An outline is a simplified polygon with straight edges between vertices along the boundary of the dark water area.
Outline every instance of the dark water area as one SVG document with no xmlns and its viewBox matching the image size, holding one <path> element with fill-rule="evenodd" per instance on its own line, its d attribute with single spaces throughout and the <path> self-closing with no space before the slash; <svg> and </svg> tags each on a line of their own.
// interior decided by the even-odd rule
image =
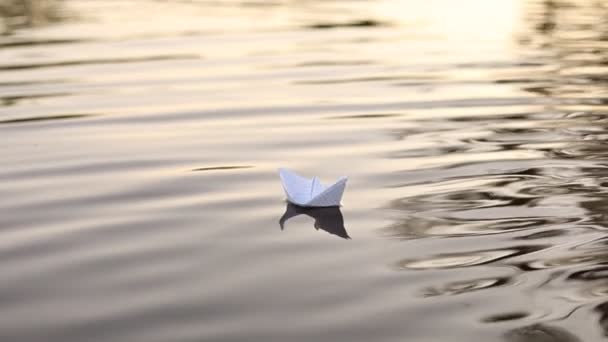
<svg viewBox="0 0 608 342">
<path fill-rule="evenodd" d="M 496 1 L 350 0 L 320 1 L 0 0 L 0 341 L 526 341 L 601 341 L 608 338 L 608 115 L 608 5 L 601 1 Z M 349 181 L 341 208 L 305 210 L 286 204 L 277 172 L 283 166 L 330 181 L 347 174 Z"/>
</svg>

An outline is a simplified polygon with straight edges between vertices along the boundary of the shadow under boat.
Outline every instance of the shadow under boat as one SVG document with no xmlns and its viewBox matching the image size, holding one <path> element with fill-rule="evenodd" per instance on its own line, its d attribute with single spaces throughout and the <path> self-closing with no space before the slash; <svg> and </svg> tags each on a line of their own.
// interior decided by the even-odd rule
<svg viewBox="0 0 608 342">
<path fill-rule="evenodd" d="M 301 215 L 305 215 L 311 217 L 315 220 L 314 226 L 317 230 L 321 229 L 333 235 L 335 235 L 345 239 L 350 239 L 350 238 L 345 228 L 343 216 L 339 207 L 317 207 L 311 208 L 301 207 L 287 202 L 287 204 L 285 212 L 279 221 L 281 230 L 284 230 L 285 224 L 291 218 Z"/>
</svg>

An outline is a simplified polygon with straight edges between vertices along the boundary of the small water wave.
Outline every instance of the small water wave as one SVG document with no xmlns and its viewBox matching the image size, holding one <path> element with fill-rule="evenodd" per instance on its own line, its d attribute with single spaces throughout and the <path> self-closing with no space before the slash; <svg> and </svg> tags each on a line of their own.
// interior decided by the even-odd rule
<svg viewBox="0 0 608 342">
<path fill-rule="evenodd" d="M 27 64 L 0 65 L 0 71 L 27 70 L 31 69 L 50 68 L 84 65 L 111 64 L 138 63 L 144 62 L 165 61 L 170 60 L 193 59 L 197 59 L 201 56 L 193 55 L 167 55 L 165 56 L 150 56 L 142 57 L 120 58 L 95 59 L 53 62 L 49 63 Z"/>
</svg>

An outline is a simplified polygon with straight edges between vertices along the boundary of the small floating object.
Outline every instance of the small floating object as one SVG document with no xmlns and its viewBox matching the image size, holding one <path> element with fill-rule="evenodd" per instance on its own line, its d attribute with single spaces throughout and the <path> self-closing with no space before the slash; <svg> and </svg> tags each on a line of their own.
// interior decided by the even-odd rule
<svg viewBox="0 0 608 342">
<path fill-rule="evenodd" d="M 317 177 L 309 179 L 299 175 L 293 171 L 287 169 L 281 168 L 279 173 L 288 202 L 303 207 L 326 207 L 339 206 L 346 186 L 347 177 L 342 177 L 333 184 L 329 186 L 323 185 Z"/>
</svg>

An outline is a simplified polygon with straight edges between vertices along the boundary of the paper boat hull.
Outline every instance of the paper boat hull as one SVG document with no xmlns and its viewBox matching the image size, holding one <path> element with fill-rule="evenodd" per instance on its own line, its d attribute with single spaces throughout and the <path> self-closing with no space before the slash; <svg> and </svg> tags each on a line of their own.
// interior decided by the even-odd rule
<svg viewBox="0 0 608 342">
<path fill-rule="evenodd" d="M 288 202 L 303 207 L 327 207 L 340 206 L 341 200 L 346 186 L 347 178 L 343 177 L 330 186 L 325 186 L 315 177 L 309 179 L 299 175 L 291 170 L 285 169 L 279 169 L 279 173 Z"/>
</svg>

